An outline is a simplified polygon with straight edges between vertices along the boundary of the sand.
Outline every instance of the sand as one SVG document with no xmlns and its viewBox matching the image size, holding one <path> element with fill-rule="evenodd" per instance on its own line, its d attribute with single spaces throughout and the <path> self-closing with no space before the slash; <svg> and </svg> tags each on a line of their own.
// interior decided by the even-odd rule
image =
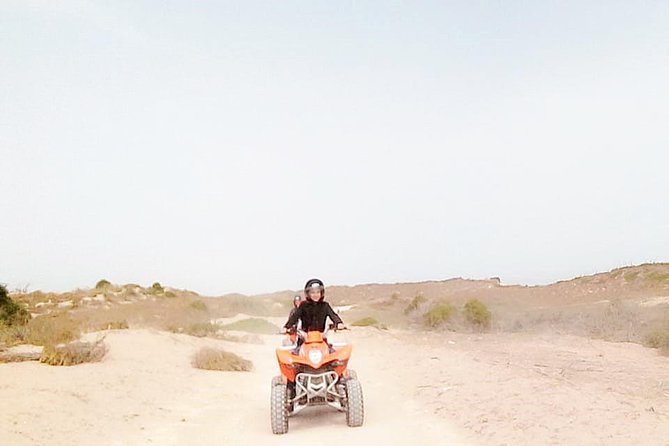
<svg viewBox="0 0 669 446">
<path fill-rule="evenodd" d="M 273 350 L 282 337 L 265 335 L 263 345 L 241 344 L 150 330 L 121 330 L 106 333 L 109 352 L 102 362 L 71 367 L 53 367 L 34 362 L 0 364 L 0 445 L 228 445 L 283 444 L 295 446 L 326 442 L 349 444 L 530 445 L 593 445 L 669 445 L 669 358 L 659 357 L 654 351 L 632 344 L 599 342 L 571 336 L 537 336 L 506 334 L 477 335 L 420 333 L 357 328 L 336 337 L 355 343 L 350 367 L 357 370 L 365 395 L 366 420 L 363 428 L 347 428 L 344 415 L 328 408 L 310 408 L 290 419 L 290 433 L 278 437 L 271 433 L 269 415 L 270 380 L 278 372 Z M 254 372 L 221 372 L 192 369 L 190 359 L 194 351 L 205 345 L 223 347 L 255 362 Z"/>
</svg>

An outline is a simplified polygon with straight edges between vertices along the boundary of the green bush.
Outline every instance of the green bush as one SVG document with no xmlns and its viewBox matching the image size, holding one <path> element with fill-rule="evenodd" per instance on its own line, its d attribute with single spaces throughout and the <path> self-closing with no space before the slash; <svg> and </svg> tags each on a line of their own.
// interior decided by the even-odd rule
<svg viewBox="0 0 669 446">
<path fill-rule="evenodd" d="M 409 314 L 417 310 L 420 306 L 426 302 L 427 302 L 427 299 L 421 294 L 415 296 L 409 304 L 404 310 L 404 314 Z"/>
<path fill-rule="evenodd" d="M 436 328 L 442 325 L 450 320 L 456 309 L 451 305 L 446 303 L 436 305 L 423 315 L 424 324 L 428 327 L 432 328 Z"/>
<path fill-rule="evenodd" d="M 16 325 L 25 325 L 30 318 L 28 312 L 22 307 L 11 299 L 4 285 L 0 284 L 0 323 L 7 326 Z"/>
<path fill-rule="evenodd" d="M 469 323 L 480 328 L 489 327 L 491 320 L 491 313 L 484 304 L 477 299 L 472 299 L 464 304 L 464 317 Z"/>
<path fill-rule="evenodd" d="M 164 292 L 164 288 L 162 286 L 159 282 L 156 282 L 152 284 L 151 289 L 153 291 L 156 293 L 162 293 Z"/>
<path fill-rule="evenodd" d="M 104 290 L 110 286 L 111 284 L 108 280 L 104 279 L 100 280 L 96 283 L 95 288 L 98 290 Z"/>
<path fill-rule="evenodd" d="M 374 318 L 370 317 L 366 317 L 356 321 L 351 324 L 353 326 L 361 326 L 359 327 L 368 326 L 376 326 L 380 323 Z"/>
</svg>

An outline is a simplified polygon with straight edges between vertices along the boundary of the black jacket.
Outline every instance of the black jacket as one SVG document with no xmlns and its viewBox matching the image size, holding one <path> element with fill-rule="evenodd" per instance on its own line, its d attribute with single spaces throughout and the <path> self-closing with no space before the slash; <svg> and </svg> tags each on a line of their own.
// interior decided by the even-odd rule
<svg viewBox="0 0 669 446">
<path fill-rule="evenodd" d="M 292 318 L 299 308 L 299 306 L 291 309 L 289 316 L 289 320 Z M 286 327 L 290 329 L 296 328 L 297 320 L 299 318 L 296 318 L 296 321 L 293 325 Z"/>
<path fill-rule="evenodd" d="M 317 302 L 313 301 L 306 301 L 295 310 L 289 317 L 288 321 L 284 327 L 289 328 L 297 324 L 298 319 L 302 321 L 302 330 L 309 331 L 317 330 L 323 332 L 325 328 L 327 316 L 336 324 L 343 323 L 340 317 L 334 311 L 328 302 L 322 301 Z"/>
</svg>

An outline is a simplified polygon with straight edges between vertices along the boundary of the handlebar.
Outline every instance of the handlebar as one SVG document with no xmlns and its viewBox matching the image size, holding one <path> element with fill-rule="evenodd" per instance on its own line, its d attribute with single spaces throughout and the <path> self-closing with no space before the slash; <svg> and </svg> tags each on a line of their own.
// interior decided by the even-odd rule
<svg viewBox="0 0 669 446">
<path fill-rule="evenodd" d="M 297 336 L 303 339 L 306 339 L 307 335 L 306 331 L 299 329 L 289 329 L 284 333 L 279 334 L 297 334 Z M 345 325 L 342 329 L 337 329 L 335 324 L 329 324 L 322 333 L 323 337 L 326 337 L 330 330 L 334 330 L 335 332 L 349 330 Z"/>
</svg>

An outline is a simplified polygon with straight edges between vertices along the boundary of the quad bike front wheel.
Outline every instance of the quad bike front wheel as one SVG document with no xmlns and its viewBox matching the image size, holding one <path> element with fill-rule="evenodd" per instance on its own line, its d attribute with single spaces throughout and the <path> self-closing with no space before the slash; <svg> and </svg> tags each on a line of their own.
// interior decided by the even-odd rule
<svg viewBox="0 0 669 446">
<path fill-rule="evenodd" d="M 360 382 L 355 378 L 351 378 L 346 381 L 346 392 L 347 396 L 346 413 L 346 419 L 348 427 L 359 427 L 363 425 L 364 419 L 364 405 L 362 388 Z"/>
<path fill-rule="evenodd" d="M 288 392 L 287 385 L 275 379 L 272 381 L 271 394 L 271 422 L 272 432 L 275 434 L 284 434 L 288 432 L 288 412 L 287 408 Z"/>
</svg>

